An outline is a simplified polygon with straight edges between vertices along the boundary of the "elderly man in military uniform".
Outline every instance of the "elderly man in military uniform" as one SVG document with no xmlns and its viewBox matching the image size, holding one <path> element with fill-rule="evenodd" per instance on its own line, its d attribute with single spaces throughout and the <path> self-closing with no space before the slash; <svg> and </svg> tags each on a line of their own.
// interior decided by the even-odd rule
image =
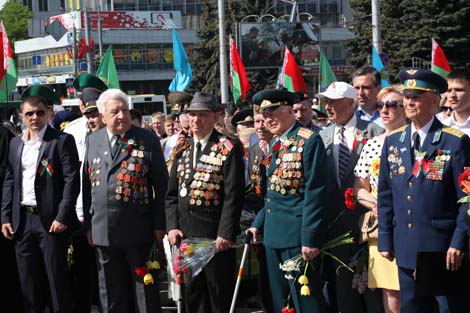
<svg viewBox="0 0 470 313">
<path fill-rule="evenodd" d="M 407 118 L 411 119 L 411 124 L 396 130 L 386 138 L 382 152 L 378 193 L 379 237 L 378 248 L 382 255 L 391 260 L 396 258 L 399 269 L 400 295 L 401 312 L 433 312 L 433 296 L 421 296 L 416 294 L 415 270 L 417 266 L 417 255 L 421 252 L 442 252 L 442 258 L 446 260 L 447 270 L 454 271 L 460 268 L 467 240 L 466 227 L 463 220 L 467 204 L 457 204 L 458 199 L 464 196 L 457 183 L 458 177 L 470 160 L 470 140 L 468 136 L 457 130 L 442 125 L 434 116 L 438 111 L 439 95 L 447 90 L 447 82 L 440 76 L 428 70 L 407 67 L 399 72 L 399 78 L 404 86 L 404 106 Z M 464 297 L 454 296 L 436 296 L 440 312 L 468 312 L 469 302 L 468 295 Z"/>
<path fill-rule="evenodd" d="M 267 127 L 276 138 L 270 143 L 270 153 L 264 162 L 266 166 L 267 188 L 264 207 L 258 214 L 249 231 L 255 234 L 262 231 L 265 245 L 269 277 L 275 312 L 280 312 L 290 299 L 289 305 L 295 307 L 296 312 L 321 312 L 325 306 L 321 292 L 323 284 L 318 271 L 309 267 L 306 274 L 309 280 L 312 296 L 301 296 L 299 282 L 285 279 L 285 273 L 280 269 L 279 264 L 300 254 L 307 261 L 313 261 L 314 267 L 320 264 L 316 258 L 319 254 L 323 239 L 324 226 L 323 221 L 326 205 L 326 189 L 328 178 L 328 170 L 325 149 L 320 136 L 309 129 L 303 127 L 296 121 L 292 106 L 297 101 L 297 96 L 293 93 L 283 90 L 265 90 L 257 93 L 253 98 L 254 103 L 260 105 Z"/>
<path fill-rule="evenodd" d="M 214 239 L 217 253 L 198 275 L 187 284 L 185 292 L 186 312 L 211 313 L 219 312 L 224 313 L 229 311 L 234 284 L 235 270 L 235 250 L 230 248 L 240 231 L 239 225 L 244 193 L 244 169 L 241 143 L 216 131 L 214 125 L 218 119 L 216 99 L 213 95 L 199 91 L 194 96 L 188 109 L 191 129 L 193 133 L 193 137 L 175 147 L 175 156 L 171 170 L 166 202 L 166 216 L 168 237 L 171 244 L 176 244 L 178 237 L 183 238 L 200 237 Z"/>
<path fill-rule="evenodd" d="M 159 140 L 153 133 L 145 129 L 131 125 L 127 94 L 117 89 L 107 89 L 96 102 L 106 127 L 93 133 L 88 137 L 83 178 L 83 200 L 86 225 L 92 228 L 88 233 L 90 243 L 96 246 L 100 299 L 100 303 L 104 312 L 134 312 L 145 313 L 161 311 L 158 287 L 158 280 L 144 286 L 143 278 L 133 272 L 138 268 L 146 265 L 154 242 L 162 239 L 165 232 L 164 197 L 167 188 L 168 176 Z M 134 308 L 129 307 L 134 301 Z M 131 294 L 134 300 L 128 299 Z"/>
</svg>

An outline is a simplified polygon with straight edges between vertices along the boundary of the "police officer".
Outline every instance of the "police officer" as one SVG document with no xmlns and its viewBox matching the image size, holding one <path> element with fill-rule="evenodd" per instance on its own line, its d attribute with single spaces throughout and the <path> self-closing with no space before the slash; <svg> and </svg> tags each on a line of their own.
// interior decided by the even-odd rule
<svg viewBox="0 0 470 313">
<path fill-rule="evenodd" d="M 250 230 L 254 235 L 259 231 L 263 231 L 269 275 L 275 312 L 280 312 L 282 308 L 287 305 L 286 300 L 291 291 L 290 306 L 295 306 L 296 312 L 319 312 L 324 309 L 324 302 L 321 294 L 322 282 L 318 271 L 314 271 L 309 267 L 307 271 L 308 280 L 311 285 L 311 296 L 300 296 L 300 284 L 295 281 L 286 279 L 285 274 L 278 265 L 291 258 L 301 254 L 304 260 L 312 261 L 319 255 L 322 242 L 323 224 L 326 200 L 326 186 L 328 178 L 328 170 L 324 145 L 320 137 L 311 130 L 303 127 L 296 121 L 292 106 L 297 101 L 297 96 L 293 93 L 283 90 L 263 90 L 254 95 L 253 102 L 260 105 L 267 127 L 275 137 L 270 145 L 270 154 L 265 161 L 267 181 L 267 190 L 264 207 L 258 214 Z M 316 259 L 313 264 L 317 265 Z"/>
<path fill-rule="evenodd" d="M 434 116 L 438 111 L 440 94 L 447 90 L 447 82 L 440 76 L 428 70 L 416 68 L 407 68 L 399 71 L 399 78 L 404 86 L 404 107 L 407 118 L 411 120 L 411 124 L 398 129 L 386 138 L 381 158 L 378 193 L 379 237 L 378 248 L 382 255 L 391 260 L 396 258 L 399 271 L 401 312 L 433 312 L 433 296 L 416 296 L 416 282 L 414 277 L 418 251 L 438 251 L 446 254 L 447 270 L 454 271 L 460 267 L 467 238 L 466 229 L 463 219 L 466 205 L 457 203 L 457 199 L 464 196 L 457 183 L 457 177 L 470 162 L 470 138 L 460 131 L 442 125 Z M 436 296 L 440 312 L 461 312 L 468 311 L 468 297 L 450 296 Z"/>
<path fill-rule="evenodd" d="M 209 93 L 197 92 L 187 109 L 193 136 L 175 148 L 175 156 L 171 170 L 169 184 L 165 202 L 168 237 L 171 244 L 175 244 L 178 236 L 182 238 L 200 237 L 215 239 L 217 253 L 199 274 L 188 283 L 185 290 L 186 312 L 191 313 L 195 312 L 202 313 L 219 312 L 224 313 L 229 311 L 234 284 L 235 270 L 235 250 L 230 248 L 240 231 L 239 227 L 244 191 L 244 168 L 241 143 L 237 140 L 221 134 L 213 128 L 219 117 L 215 97 Z"/>
</svg>

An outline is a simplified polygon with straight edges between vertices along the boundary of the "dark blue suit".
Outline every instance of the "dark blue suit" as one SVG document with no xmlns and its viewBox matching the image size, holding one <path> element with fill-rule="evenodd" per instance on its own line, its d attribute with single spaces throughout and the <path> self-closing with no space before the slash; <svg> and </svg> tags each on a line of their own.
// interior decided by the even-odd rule
<svg viewBox="0 0 470 313">
<path fill-rule="evenodd" d="M 15 233 L 16 253 L 26 312 L 40 312 L 44 310 L 44 302 L 42 297 L 43 287 L 41 283 L 44 271 L 42 263 L 44 263 L 49 282 L 54 312 L 71 312 L 71 297 L 67 275 L 67 251 L 68 241 L 72 233 L 78 226 L 78 221 L 75 211 L 75 204 L 80 189 L 79 164 L 78 155 L 73 137 L 47 126 L 39 151 L 36 174 L 34 182 L 37 207 L 37 212 L 33 214 L 25 212 L 20 205 L 22 193 L 22 168 L 21 163 L 24 144 L 20 135 L 11 140 L 8 158 L 8 165 L 3 188 L 2 211 L 2 224 L 10 223 Z M 68 226 L 65 232 L 54 234 L 48 232 L 54 219 Z M 41 171 L 41 160 L 47 159 L 53 171 L 51 174 Z"/>
<path fill-rule="evenodd" d="M 416 265 L 417 251 L 446 251 L 451 247 L 463 251 L 467 243 L 467 230 L 463 219 L 466 205 L 457 204 L 457 200 L 464 195 L 458 185 L 458 177 L 470 160 L 470 138 L 459 131 L 444 126 L 435 118 L 431 127 L 419 151 L 426 152 L 425 159 L 429 169 L 425 175 L 422 171 L 417 178 L 413 173 L 415 162 L 414 154 L 411 145 L 411 125 L 405 126 L 393 132 L 386 138 L 382 152 L 378 193 L 379 235 L 379 251 L 389 251 L 395 254 L 400 274 L 400 291 L 402 312 L 428 312 L 432 302 L 429 297 L 414 297 L 415 284 L 412 275 Z M 448 306 L 451 310 L 455 299 L 437 297 L 441 310 Z M 459 306 L 461 310 L 466 310 Z"/>
</svg>

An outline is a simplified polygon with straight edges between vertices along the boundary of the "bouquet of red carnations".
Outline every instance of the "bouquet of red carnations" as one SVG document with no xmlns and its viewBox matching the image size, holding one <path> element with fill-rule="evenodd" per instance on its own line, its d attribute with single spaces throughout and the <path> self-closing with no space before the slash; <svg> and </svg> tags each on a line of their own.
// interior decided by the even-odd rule
<svg viewBox="0 0 470 313">
<path fill-rule="evenodd" d="M 204 238 L 189 238 L 183 240 L 179 248 L 180 254 L 175 256 L 173 263 L 173 270 L 180 278 L 182 274 L 189 280 L 199 274 L 207 263 L 212 259 L 216 252 L 215 245 L 215 240 Z"/>
</svg>

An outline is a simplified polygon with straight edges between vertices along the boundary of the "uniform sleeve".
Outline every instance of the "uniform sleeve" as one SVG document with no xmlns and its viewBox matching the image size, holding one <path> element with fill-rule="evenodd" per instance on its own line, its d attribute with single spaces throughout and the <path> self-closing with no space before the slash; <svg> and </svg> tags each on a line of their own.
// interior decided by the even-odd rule
<svg viewBox="0 0 470 313">
<path fill-rule="evenodd" d="M 328 169 L 329 169 L 326 157 L 326 152 L 322 140 L 319 135 L 314 135 L 312 140 L 308 141 L 302 153 L 304 170 L 305 182 L 304 203 L 302 217 L 301 242 L 301 246 L 314 247 L 320 247 L 323 241 L 324 221 L 326 210 L 327 189 L 329 176 Z"/>
<path fill-rule="evenodd" d="M 394 252 L 393 229 L 393 221 L 394 217 L 393 206 L 393 197 L 391 185 L 391 178 L 388 159 L 388 150 L 389 138 L 386 138 L 383 146 L 380 165 L 378 189 L 378 220 L 379 224 L 378 237 L 378 251 L 390 252 Z"/>
<path fill-rule="evenodd" d="M 14 157 L 13 154 L 17 152 L 11 149 L 12 143 L 10 141 L 9 147 L 9 151 L 6 162 L 6 167 L 5 176 L 3 182 L 2 198 L 1 209 L 1 224 L 12 223 L 12 205 L 14 186 L 15 181 L 14 176 L 12 165 L 12 161 Z"/>
<path fill-rule="evenodd" d="M 241 212 L 244 198 L 245 176 L 245 171 L 243 157 L 243 150 L 240 142 L 232 142 L 234 146 L 230 152 L 224 166 L 224 202 L 222 208 L 221 216 L 218 229 L 217 236 L 230 240 L 234 240 L 239 233 Z"/>
<path fill-rule="evenodd" d="M 165 216 L 165 196 L 167 192 L 168 184 L 168 173 L 161 146 L 159 140 L 153 135 L 150 140 L 151 148 L 151 164 L 150 173 L 151 177 L 149 177 L 153 188 L 154 198 L 153 204 L 154 208 L 153 213 L 153 220 L 154 230 L 165 230 L 166 219 Z"/>
<path fill-rule="evenodd" d="M 179 229 L 178 216 L 178 183 L 177 168 L 178 160 L 177 162 L 178 157 L 175 157 L 170 170 L 170 174 L 167 191 L 165 199 L 166 226 L 167 231 L 175 229 Z"/>
</svg>

